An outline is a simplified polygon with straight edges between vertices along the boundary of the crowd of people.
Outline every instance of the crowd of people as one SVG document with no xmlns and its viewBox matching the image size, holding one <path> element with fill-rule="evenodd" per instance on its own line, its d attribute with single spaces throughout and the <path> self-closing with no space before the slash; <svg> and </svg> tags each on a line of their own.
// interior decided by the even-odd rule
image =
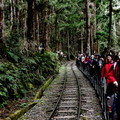
<svg viewBox="0 0 120 120">
<path fill-rule="evenodd" d="M 76 64 L 82 66 L 84 72 L 87 71 L 87 72 L 89 71 L 88 75 L 89 74 L 92 78 L 93 77 L 96 75 L 98 76 L 99 82 L 103 82 L 103 78 L 107 79 L 106 80 L 106 99 L 109 100 L 111 96 L 115 93 L 117 93 L 116 106 L 117 119 L 120 120 L 120 54 L 117 55 L 113 58 L 111 54 L 108 54 L 105 60 L 102 56 L 98 55 L 93 55 L 89 56 L 86 54 L 78 54 L 76 58 Z"/>
</svg>

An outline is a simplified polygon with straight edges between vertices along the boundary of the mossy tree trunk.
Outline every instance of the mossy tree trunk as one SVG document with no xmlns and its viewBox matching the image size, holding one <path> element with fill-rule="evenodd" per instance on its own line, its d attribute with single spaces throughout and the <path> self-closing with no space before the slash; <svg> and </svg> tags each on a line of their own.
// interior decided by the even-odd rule
<svg viewBox="0 0 120 120">
<path fill-rule="evenodd" d="M 91 55 L 90 42 L 90 11 L 89 4 L 90 0 L 86 0 L 86 26 L 87 40 L 87 52 L 90 56 Z"/>
<path fill-rule="evenodd" d="M 39 23 L 38 10 L 37 2 L 39 1 L 35 0 L 34 1 L 34 40 L 36 43 L 38 47 L 39 41 Z"/>
<path fill-rule="evenodd" d="M 58 24 L 57 17 L 56 15 L 55 24 L 55 29 L 56 41 L 56 53 L 59 49 L 59 45 L 58 36 Z"/>
<path fill-rule="evenodd" d="M 47 3 L 48 1 L 47 0 L 43 0 L 44 7 L 43 10 L 43 32 L 42 39 L 43 47 L 45 51 L 48 51 L 48 44 L 47 31 Z"/>
<path fill-rule="evenodd" d="M 2 0 L 0 0 L 0 55 L 4 56 L 5 50 L 4 52 L 5 48 L 5 37 L 4 24 L 4 1 Z"/>
</svg>

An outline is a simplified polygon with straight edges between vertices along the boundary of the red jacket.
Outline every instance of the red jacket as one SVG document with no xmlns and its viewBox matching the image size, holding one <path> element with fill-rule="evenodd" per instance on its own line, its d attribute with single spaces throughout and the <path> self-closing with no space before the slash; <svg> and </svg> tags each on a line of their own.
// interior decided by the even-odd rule
<svg viewBox="0 0 120 120">
<path fill-rule="evenodd" d="M 120 63 L 120 61 L 119 61 L 116 66 L 115 69 L 115 77 L 118 82 L 120 82 L 120 67 L 119 69 Z M 119 65 L 118 65 L 118 64 L 119 64 Z"/>
<path fill-rule="evenodd" d="M 88 62 L 89 60 L 90 59 L 86 57 L 84 61 L 84 63 Z"/>
<path fill-rule="evenodd" d="M 101 74 L 101 78 L 105 77 L 107 81 L 107 83 L 114 82 L 117 80 L 114 78 L 114 72 L 113 68 L 114 66 L 113 59 L 109 64 L 107 60 L 104 66 L 103 66 Z"/>
</svg>

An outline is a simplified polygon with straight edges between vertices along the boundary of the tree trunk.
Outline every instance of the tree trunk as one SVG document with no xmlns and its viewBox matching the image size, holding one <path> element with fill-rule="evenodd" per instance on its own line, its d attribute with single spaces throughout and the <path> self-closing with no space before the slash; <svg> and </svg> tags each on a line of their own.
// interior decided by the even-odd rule
<svg viewBox="0 0 120 120">
<path fill-rule="evenodd" d="M 23 9 L 25 9 L 24 6 L 23 0 L 21 0 L 21 22 L 22 34 L 23 40 L 25 40 L 26 36 L 26 27 L 25 29 L 26 23 L 25 10 Z"/>
<path fill-rule="evenodd" d="M 93 27 L 91 26 L 90 34 L 91 38 L 91 54 L 94 54 L 94 37 L 93 39 L 94 34 L 93 36 L 94 32 L 93 34 L 94 30 L 92 33 Z"/>
<path fill-rule="evenodd" d="M 86 26 L 87 40 L 87 52 L 90 56 L 91 55 L 90 44 L 90 13 L 89 4 L 89 0 L 86 0 Z"/>
<path fill-rule="evenodd" d="M 12 2 L 12 14 L 13 20 L 12 31 L 15 31 L 17 29 L 16 18 L 16 6 L 15 8 L 16 1 L 15 0 L 11 0 Z"/>
<path fill-rule="evenodd" d="M 19 29 L 19 0 L 16 0 L 16 18 L 17 30 Z"/>
<path fill-rule="evenodd" d="M 77 50 L 77 40 L 75 34 L 74 37 L 73 36 L 71 40 L 74 40 L 74 54 L 76 54 Z"/>
<path fill-rule="evenodd" d="M 12 0 L 12 8 L 13 12 L 12 10 L 13 14 L 13 24 L 16 23 L 16 13 L 15 4 L 15 0 Z"/>
<path fill-rule="evenodd" d="M 111 33 L 112 21 L 112 0 L 110 0 L 110 4 L 109 17 L 109 31 L 108 42 L 107 53 L 109 54 L 111 46 Z"/>
<path fill-rule="evenodd" d="M 4 4 L 3 0 L 0 0 L 0 55 L 3 55 L 5 51 L 4 52 L 5 48 L 5 37 L 4 24 Z"/>
<path fill-rule="evenodd" d="M 67 29 L 67 37 L 68 49 L 68 54 L 67 57 L 69 61 L 70 59 L 70 42 L 69 35 L 69 31 Z"/>
<path fill-rule="evenodd" d="M 39 43 L 39 22 L 38 11 L 37 4 L 37 0 L 34 0 L 34 40 L 38 46 Z"/>
<path fill-rule="evenodd" d="M 119 23 L 119 37 L 118 44 L 120 47 L 120 20 Z"/>
<path fill-rule="evenodd" d="M 82 29 L 81 32 L 81 54 L 83 54 L 83 38 Z"/>
<path fill-rule="evenodd" d="M 48 51 L 46 50 L 48 50 L 48 46 L 47 33 L 47 0 L 43 0 L 44 7 L 43 10 L 43 40 L 42 41 L 44 50 Z"/>
<path fill-rule="evenodd" d="M 55 24 L 55 28 L 56 40 L 56 53 L 58 51 L 59 47 L 58 34 L 58 24 L 57 17 L 56 15 Z"/>
<path fill-rule="evenodd" d="M 94 18 L 93 23 L 93 43 L 97 42 L 96 41 L 96 0 L 94 0 L 93 5 L 93 20 Z M 94 52 L 94 46 L 92 51 Z M 92 54 L 93 54 L 93 53 L 92 52 Z"/>
<path fill-rule="evenodd" d="M 97 54 L 100 54 L 99 42 L 99 40 L 97 40 Z"/>
<path fill-rule="evenodd" d="M 113 28 L 114 34 L 114 46 L 115 56 L 116 54 L 116 38 L 117 40 L 116 32 L 116 28 L 115 17 L 114 19 L 114 24 Z"/>
<path fill-rule="evenodd" d="M 12 30 L 13 22 L 13 9 L 12 4 L 12 0 L 7 1 L 9 2 L 9 9 L 10 15 L 9 13 L 10 26 L 10 32 Z"/>
<path fill-rule="evenodd" d="M 48 45 L 49 43 L 51 38 L 53 27 L 51 19 L 50 18 L 50 22 L 48 24 Z M 50 17 L 53 13 L 54 12 L 53 7 L 50 7 L 49 10 L 48 14 Z M 50 47 L 49 50 L 50 52 Z"/>
<path fill-rule="evenodd" d="M 33 0 L 27 0 L 28 4 L 28 11 L 26 12 L 28 12 L 27 25 L 27 38 L 28 42 L 33 41 L 33 8 L 32 10 L 33 4 Z"/>
</svg>

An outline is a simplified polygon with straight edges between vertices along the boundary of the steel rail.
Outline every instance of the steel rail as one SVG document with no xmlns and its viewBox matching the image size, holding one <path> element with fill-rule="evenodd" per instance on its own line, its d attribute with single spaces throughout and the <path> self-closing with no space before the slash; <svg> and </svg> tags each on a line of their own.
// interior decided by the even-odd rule
<svg viewBox="0 0 120 120">
<path fill-rule="evenodd" d="M 62 98 L 62 95 L 63 95 L 65 89 L 65 86 L 66 86 L 66 81 L 67 81 L 67 71 L 65 67 L 65 74 L 64 74 L 64 85 L 63 85 L 63 88 L 59 98 L 54 109 L 52 112 L 48 120 L 51 120 L 54 114 L 55 114 L 57 108 Z M 66 66 L 65 66 L 66 67 Z"/>
<path fill-rule="evenodd" d="M 71 66 L 73 72 L 76 79 L 77 84 L 78 88 L 78 106 L 77 119 L 78 120 L 80 119 L 80 115 L 81 105 L 81 93 L 80 84 L 78 79 L 75 73 L 75 72 Z M 72 65 L 73 65 L 73 64 L 72 63 Z"/>
</svg>

